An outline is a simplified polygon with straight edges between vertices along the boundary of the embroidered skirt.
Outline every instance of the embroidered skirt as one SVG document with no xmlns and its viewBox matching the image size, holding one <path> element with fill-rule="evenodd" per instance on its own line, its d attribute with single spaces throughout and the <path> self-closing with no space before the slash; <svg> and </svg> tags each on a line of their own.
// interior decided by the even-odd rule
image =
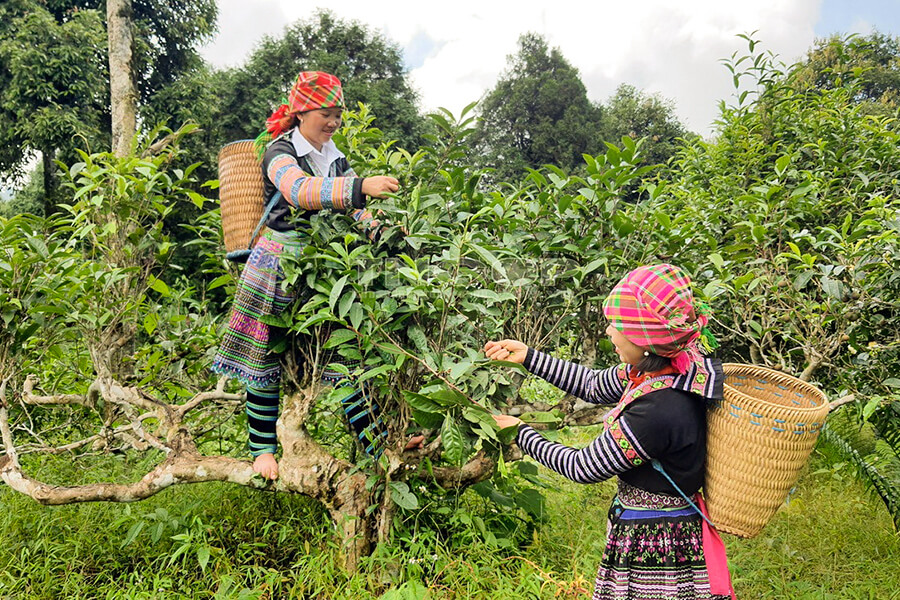
<svg viewBox="0 0 900 600">
<path fill-rule="evenodd" d="M 711 596 L 702 543 L 702 522 L 700 516 L 680 497 L 648 492 L 620 481 L 618 491 L 609 511 L 607 543 L 597 577 L 593 600 L 717 600 L 725 596 Z"/>
<path fill-rule="evenodd" d="M 283 253 L 289 252 L 296 257 L 304 247 L 294 235 L 268 231 L 256 244 L 242 272 L 237 288 L 228 327 L 211 367 L 215 372 L 240 381 L 246 385 L 262 388 L 279 382 L 281 373 L 280 356 L 271 351 L 279 334 L 278 330 L 262 321 L 268 316 L 276 316 L 282 313 L 295 298 L 293 293 L 282 288 L 284 274 L 280 264 Z"/>
<path fill-rule="evenodd" d="M 213 371 L 257 388 L 265 388 L 279 383 L 281 374 L 280 355 L 272 350 L 281 332 L 264 322 L 265 317 L 279 315 L 295 300 L 295 294 L 282 288 L 284 274 L 280 263 L 285 251 L 297 257 L 304 247 L 293 234 L 269 231 L 258 241 L 245 265 L 238 284 L 227 329 L 211 367 Z M 346 390 L 341 399 L 343 411 L 358 442 L 366 453 L 378 457 L 382 450 L 387 433 L 380 409 L 370 390 L 359 386 L 354 379 L 326 368 L 323 373 L 322 382 Z M 350 366 L 349 361 L 337 360 Z M 325 363 L 331 362 L 332 356 Z"/>
</svg>

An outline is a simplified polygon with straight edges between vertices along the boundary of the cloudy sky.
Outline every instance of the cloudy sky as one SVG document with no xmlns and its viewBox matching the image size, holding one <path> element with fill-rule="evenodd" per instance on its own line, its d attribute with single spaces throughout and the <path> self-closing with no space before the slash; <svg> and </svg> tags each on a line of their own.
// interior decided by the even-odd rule
<svg viewBox="0 0 900 600">
<path fill-rule="evenodd" d="M 708 133 L 718 112 L 718 102 L 732 96 L 731 78 L 720 60 L 747 49 L 737 34 L 756 32 L 753 36 L 787 63 L 800 59 L 817 38 L 840 32 L 870 33 L 873 29 L 900 36 L 900 0 L 601 0 L 557 3 L 531 0 L 458 0 L 443 3 L 405 0 L 346 0 L 332 5 L 292 0 L 219 0 L 219 35 L 203 49 L 203 55 L 217 67 L 238 66 L 264 35 L 279 37 L 286 24 L 312 16 L 317 8 L 327 8 L 340 18 L 356 20 L 380 32 L 402 48 L 411 80 L 420 94 L 422 109 L 447 108 L 455 113 L 490 89 L 505 69 L 508 56 L 516 52 L 518 36 L 526 32 L 540 33 L 578 69 L 592 100 L 605 102 L 622 82 L 672 100 L 682 121 L 694 132 Z"/>
</svg>

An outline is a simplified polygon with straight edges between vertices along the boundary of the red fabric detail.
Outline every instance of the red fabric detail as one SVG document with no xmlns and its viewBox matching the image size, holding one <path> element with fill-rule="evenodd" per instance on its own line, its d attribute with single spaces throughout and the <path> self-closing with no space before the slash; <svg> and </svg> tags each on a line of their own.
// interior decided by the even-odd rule
<svg viewBox="0 0 900 600">
<path fill-rule="evenodd" d="M 696 493 L 694 500 L 705 517 L 702 524 L 703 549 L 710 583 L 710 593 L 714 595 L 722 595 L 729 596 L 732 600 L 736 599 L 727 563 L 726 549 L 720 535 L 716 529 L 710 526 L 706 519 L 710 518 L 702 494 Z"/>
<path fill-rule="evenodd" d="M 289 108 L 287 104 L 283 104 L 266 120 L 266 130 L 271 134 L 273 138 L 280 136 L 283 132 L 281 129 L 281 120 L 287 116 Z"/>
<path fill-rule="evenodd" d="M 300 73 L 288 96 L 288 103 L 291 113 L 298 113 L 321 108 L 344 107 L 341 81 L 335 76 L 327 73 L 316 71 L 307 71 Z"/>
<path fill-rule="evenodd" d="M 695 359 L 690 350 L 684 350 L 670 358 L 673 366 L 678 373 L 686 373 Z"/>
<path fill-rule="evenodd" d="M 629 385 L 627 385 L 620 400 L 607 414 L 604 420 L 604 431 L 608 430 L 625 408 L 645 394 L 651 392 L 671 388 L 674 382 L 675 377 L 666 377 L 658 381 L 662 384 L 657 387 L 653 387 L 656 382 L 652 381 L 647 381 L 647 379 L 653 379 L 675 373 L 670 366 L 655 372 L 642 374 L 632 371 L 629 375 Z"/>
<path fill-rule="evenodd" d="M 617 447 L 628 462 L 634 466 L 640 466 L 644 461 L 638 454 L 620 427 L 618 419 L 610 424 L 607 430 L 615 442 Z"/>
<path fill-rule="evenodd" d="M 642 384 L 646 379 L 671 374 L 676 374 L 679 372 L 672 366 L 668 366 L 657 371 L 644 373 L 642 372 L 636 372 L 634 369 L 629 373 L 628 378 L 632 385 L 632 387 L 636 387 Z"/>
<path fill-rule="evenodd" d="M 279 122 L 290 114 L 306 112 L 312 110 L 324 108 L 343 107 L 344 103 L 341 82 L 336 76 L 327 73 L 316 71 L 304 71 L 299 74 L 295 83 L 289 93 L 287 103 L 283 104 L 270 115 L 266 122 L 266 130 L 269 135 L 259 143 L 264 143 L 279 136 L 284 133 Z"/>
</svg>

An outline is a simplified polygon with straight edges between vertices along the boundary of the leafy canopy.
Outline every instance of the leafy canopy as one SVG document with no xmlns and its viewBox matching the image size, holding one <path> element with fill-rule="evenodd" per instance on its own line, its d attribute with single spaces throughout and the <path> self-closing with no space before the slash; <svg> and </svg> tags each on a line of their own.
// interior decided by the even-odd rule
<svg viewBox="0 0 900 600">
<path fill-rule="evenodd" d="M 482 161 L 496 169 L 495 180 L 504 181 L 520 177 L 527 168 L 537 168 L 545 164 L 553 164 L 566 170 L 581 164 L 581 154 L 595 152 L 599 144 L 598 135 L 601 110 L 588 99 L 586 89 L 574 67 L 565 59 L 557 48 L 550 49 L 542 36 L 529 32 L 519 38 L 517 54 L 508 57 L 508 69 L 480 102 L 480 121 L 473 141 Z"/>
<path fill-rule="evenodd" d="M 895 114 L 900 100 L 900 37 L 874 32 L 865 36 L 855 34 L 846 36 L 834 35 L 825 39 L 818 40 L 805 59 L 791 74 L 799 87 L 820 90 L 835 89 L 853 84 L 854 100 L 867 106 L 866 111 L 884 115 Z"/>
<path fill-rule="evenodd" d="M 54 157 L 59 149 L 62 158 L 70 161 L 78 144 L 101 145 L 108 134 L 108 92 L 106 55 L 106 36 L 101 17 L 96 11 L 79 11 L 63 22 L 57 22 L 49 12 L 40 7 L 13 5 L 0 8 L 0 48 L 0 143 L 0 173 L 10 177 L 20 175 L 25 163 L 38 151 Z"/>
</svg>

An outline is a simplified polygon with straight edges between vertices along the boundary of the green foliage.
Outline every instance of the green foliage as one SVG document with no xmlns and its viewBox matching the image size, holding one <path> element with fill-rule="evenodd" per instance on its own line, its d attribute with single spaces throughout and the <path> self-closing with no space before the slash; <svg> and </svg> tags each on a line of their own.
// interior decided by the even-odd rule
<svg viewBox="0 0 900 600">
<path fill-rule="evenodd" d="M 67 185 L 72 191 L 72 203 L 59 205 L 66 212 L 59 222 L 81 254 L 80 276 L 71 276 L 66 280 L 65 295 L 56 302 L 65 312 L 67 324 L 78 329 L 89 347 L 104 348 L 123 338 L 129 340 L 142 329 L 150 337 L 164 330 L 159 313 L 179 308 L 177 302 L 191 291 L 182 286 L 173 291 L 163 273 L 174 247 L 164 229 L 164 220 L 178 202 L 202 204 L 206 200 L 188 188 L 195 165 L 185 170 L 167 168 L 178 150 L 171 150 L 150 158 L 131 156 L 118 158 L 108 153 L 92 154 L 80 153 L 83 160 L 66 169 Z M 190 318 L 188 314 L 182 313 L 168 325 L 177 326 L 177 321 Z M 189 133 L 190 127 L 175 133 L 176 138 Z M 161 299 L 170 306 L 154 308 Z"/>
<path fill-rule="evenodd" d="M 852 364 L 869 363 L 868 346 L 890 346 L 896 335 L 882 325 L 896 317 L 898 277 L 894 260 L 897 250 L 897 180 L 891 175 L 900 165 L 896 133 L 892 121 L 864 115 L 846 88 L 810 93 L 796 90 L 769 59 L 758 54 L 753 69 L 739 74 L 754 77 L 759 96 L 723 112 L 721 128 L 716 142 L 693 141 L 676 156 L 670 199 L 663 206 L 671 217 L 660 241 L 664 252 L 708 279 L 705 292 L 712 297 L 729 332 L 724 337 L 729 347 L 757 362 L 774 365 L 792 372 L 813 374 L 824 363 L 834 360 L 836 371 L 861 374 Z"/>
<path fill-rule="evenodd" d="M 15 29 L 16 33 L 0 45 L 0 55 L 11 75 L 6 89 L 4 103 L 16 116 L 15 130 L 18 135 L 30 141 L 32 148 L 39 150 L 61 148 L 71 137 L 82 136 L 92 142 L 98 139 L 102 131 L 101 123 L 108 101 L 108 92 L 103 84 L 106 76 L 105 53 L 105 33 L 100 15 L 94 11 L 80 11 L 67 21 L 59 25 L 49 13 L 36 10 L 18 18 Z"/>
<path fill-rule="evenodd" d="M 761 598 L 841 599 L 846 598 L 862 599 L 899 597 L 890 583 L 881 579 L 883 574 L 892 579 L 897 573 L 897 569 L 879 567 L 897 549 L 897 536 L 891 525 L 890 517 L 881 506 L 872 502 L 854 480 L 852 471 L 848 466 L 826 460 L 816 452 L 813 457 L 810 474 L 800 480 L 795 492 L 760 536 L 752 540 L 725 539 L 738 597 Z M 880 524 L 869 530 L 874 521 Z"/>
<path fill-rule="evenodd" d="M 59 265 L 68 263 L 74 256 L 58 236 L 45 236 L 43 229 L 44 222 L 39 218 L 29 215 L 20 215 L 10 219 L 0 218 L 0 322 L 4 325 L 0 329 L 0 383 L 9 382 L 11 389 L 16 390 L 24 381 L 23 370 L 28 371 L 30 362 L 41 360 L 41 351 L 31 355 L 28 350 L 36 347 L 33 341 L 41 338 L 40 348 L 51 347 L 56 338 L 53 325 L 60 311 L 53 304 L 51 299 L 58 293 L 44 277 L 46 273 L 58 269 Z"/>
<path fill-rule="evenodd" d="M 118 158 L 107 153 L 81 154 L 82 160 L 65 169 L 66 185 L 71 191 L 71 204 L 60 204 L 63 212 L 49 221 L 23 215 L 2 221 L 4 258 L 0 263 L 0 293 L 6 325 L 0 343 L 6 358 L 4 368 L 19 378 L 22 372 L 39 372 L 53 364 L 60 373 L 92 375 L 70 367 L 90 352 L 99 371 L 137 378 L 170 394 L 189 394 L 204 369 L 197 359 L 205 355 L 216 334 L 209 315 L 189 286 L 170 273 L 163 274 L 173 249 L 162 223 L 177 203 L 203 203 L 205 199 L 189 189 L 193 167 L 183 171 L 169 166 L 177 151 L 175 147 L 150 159 L 133 156 Z M 174 134 L 176 139 L 190 131 L 186 129 Z M 26 367 L 44 361 L 44 368 Z"/>
<path fill-rule="evenodd" d="M 9 180 L 21 175 L 23 167 L 39 152 L 44 156 L 45 173 L 42 199 L 48 215 L 59 198 L 52 160 L 58 159 L 68 164 L 77 159 L 76 148 L 91 153 L 104 150 L 109 140 L 109 86 L 105 2 L 74 0 L 47 2 L 16 0 L 0 6 L 0 176 Z M 197 46 L 213 32 L 217 10 L 213 0 L 196 0 L 174 3 L 155 0 L 134 1 L 134 69 L 143 119 L 151 128 L 161 121 L 173 128 L 181 126 L 189 117 L 213 124 L 208 112 L 212 103 L 204 77 L 205 69 L 196 51 Z M 184 118 L 172 123 L 165 115 Z"/>
<path fill-rule="evenodd" d="M 12 198 L 6 201 L 0 201 L 0 215 L 9 218 L 24 213 L 39 215 L 43 214 L 43 179 L 44 171 L 43 164 L 38 164 L 27 176 L 25 184 L 13 194 Z"/>
<path fill-rule="evenodd" d="M 833 427 L 826 427 L 823 432 L 824 439 L 836 449 L 840 456 L 851 464 L 857 469 L 860 479 L 866 483 L 880 498 L 893 518 L 895 527 L 900 527 L 900 480 L 897 476 L 896 461 L 894 461 L 893 473 L 887 474 L 883 472 L 884 466 L 891 470 L 891 458 L 881 461 L 877 452 L 873 451 L 864 455 L 851 445 L 850 441 L 857 436 L 837 433 Z"/>
<path fill-rule="evenodd" d="M 520 36 L 518 52 L 509 58 L 509 69 L 480 102 L 480 122 L 474 140 L 475 146 L 484 163 L 497 169 L 493 178 L 498 181 L 518 180 L 527 168 L 535 169 L 545 164 L 552 164 L 567 170 L 579 165 L 582 153 L 594 153 L 599 146 L 597 134 L 600 120 L 600 109 L 588 100 L 585 87 L 576 71 L 556 48 L 550 49 L 542 36 L 532 33 Z"/>
<path fill-rule="evenodd" d="M 168 103 L 168 86 L 181 86 L 183 77 L 192 77 L 196 69 L 203 69 L 197 47 L 210 39 L 215 32 L 218 9 L 215 0 L 185 0 L 175 3 L 158 0 L 137 0 L 133 2 L 135 26 L 135 71 L 146 75 L 137 79 L 138 88 L 144 103 L 164 114 L 174 114 L 180 108 L 174 103 Z M 89 0 L 91 5 L 104 3 L 95 0 Z"/>
<path fill-rule="evenodd" d="M 508 392 L 510 381 L 489 370 L 478 350 L 488 335 L 501 330 L 504 314 L 496 305 L 513 298 L 508 291 L 512 283 L 496 251 L 500 244 L 494 235 L 497 214 L 476 187 L 480 173 L 451 165 L 449 156 L 438 148 L 425 148 L 413 155 L 383 143 L 365 148 L 355 136 L 362 128 L 354 124 L 355 115 L 350 115 L 344 138 L 369 164 L 359 169 L 365 173 L 391 172 L 418 184 L 404 197 L 371 205 L 389 225 L 374 244 L 350 220 L 333 215 L 315 215 L 300 236 L 306 246 L 297 261 L 284 260 L 287 285 L 300 284 L 311 291 L 283 320 L 300 339 L 300 351 L 306 353 L 306 364 L 317 364 L 333 353 L 356 364 L 348 369 L 363 382 L 376 387 L 388 411 L 396 414 L 395 431 L 402 435 L 411 416 L 421 427 L 441 430 L 446 462 L 459 465 L 477 450 L 498 446 L 488 400 Z M 412 415 L 405 417 L 401 406 L 412 407 Z M 328 354 L 315 353 L 318 345 Z M 453 132 L 456 140 L 466 136 Z"/>
<path fill-rule="evenodd" d="M 78 145 L 99 146 L 108 134 L 108 71 L 106 53 L 106 35 L 100 15 L 95 10 L 79 11 L 63 22 L 57 22 L 49 12 L 35 3 L 17 3 L 0 8 L 0 19 L 6 23 L 0 30 L 0 129 L 0 171 L 8 180 L 21 175 L 23 167 L 38 151 L 45 156 L 45 168 L 43 204 L 49 208 L 57 200 L 52 160 L 57 157 L 70 162 Z"/>
<path fill-rule="evenodd" d="M 712 301 L 724 332 L 722 351 L 739 359 L 768 365 L 823 382 L 835 397 L 852 391 L 861 397 L 859 420 L 872 419 L 893 454 L 894 465 L 900 455 L 892 378 L 900 344 L 896 325 L 900 309 L 900 236 L 897 171 L 900 167 L 900 149 L 895 120 L 870 114 L 857 99 L 862 71 L 847 72 L 840 86 L 810 91 L 793 76 L 809 66 L 787 68 L 755 49 L 756 42 L 748 38 L 751 54 L 729 62 L 739 88 L 736 106 L 724 107 L 716 141 L 693 140 L 674 159 L 669 194 L 661 206 L 668 216 L 660 239 L 661 251 L 705 279 L 704 292 Z M 896 496 L 897 481 L 887 478 L 885 498 Z"/>
<path fill-rule="evenodd" d="M 864 112 L 886 116 L 896 116 L 900 94 L 900 37 L 874 32 L 865 36 L 856 34 L 845 36 L 836 35 L 818 40 L 803 62 L 792 72 L 792 78 L 801 89 L 805 88 L 824 90 L 851 86 L 854 93 L 854 100 L 862 104 Z"/>
<path fill-rule="evenodd" d="M 832 396 L 854 391 L 862 400 L 845 410 L 870 426 L 872 448 L 844 447 L 895 514 L 898 432 L 896 402 L 900 292 L 900 208 L 897 203 L 900 147 L 895 121 L 866 112 L 856 98 L 858 80 L 820 91 L 797 86 L 792 69 L 778 64 L 748 37 L 750 53 L 727 62 L 736 82 L 737 104 L 723 108 L 715 140 L 688 139 L 657 179 L 648 153 L 653 138 L 617 140 L 574 161 L 546 145 L 536 162 L 506 163 L 509 168 L 532 166 L 522 178 L 472 165 L 467 149 L 495 112 L 482 107 L 483 123 L 476 125 L 470 105 L 458 118 L 444 110 L 429 116 L 430 134 L 414 153 L 376 129 L 367 106 L 351 112 L 337 142 L 362 175 L 391 174 L 401 180 L 401 193 L 369 205 L 384 226 L 377 237 L 340 213 L 316 214 L 300 230 L 304 247 L 296 259 L 284 259 L 287 283 L 307 291 L 275 324 L 286 327 L 303 372 L 290 374 L 288 385 L 308 385 L 326 363 L 355 376 L 378 394 L 393 445 L 420 429 L 441 440 L 441 452 L 385 482 L 376 463 L 360 460 L 371 485 L 398 509 L 394 531 L 398 545 L 380 547 L 370 560 L 376 584 L 335 575 L 328 542 L 307 543 L 285 531 L 277 541 L 288 557 L 262 557 L 274 539 L 246 531 L 237 544 L 223 541 L 209 518 L 148 512 L 120 523 L 126 552 L 142 541 L 170 545 L 156 568 L 217 572 L 235 552 L 259 569 L 250 574 L 230 572 L 215 590 L 222 597 L 253 596 L 255 586 L 268 585 L 276 594 L 321 595 L 334 587 L 415 596 L 454 564 L 452 538 L 489 550 L 519 547 L 549 515 L 554 492 L 528 463 L 507 464 L 500 453 L 508 432 L 497 431 L 490 413 L 537 398 L 552 408 L 558 399 L 541 390 L 519 391 L 523 373 L 488 364 L 478 350 L 488 338 L 513 337 L 539 348 L 563 347 L 584 364 L 604 364 L 609 348 L 599 304 L 619 277 L 639 263 L 674 261 L 694 276 L 698 295 L 714 304 L 722 358 L 765 364 L 821 382 Z M 98 368 L 174 401 L 211 384 L 205 368 L 215 347 L 223 303 L 210 301 L 206 292 L 232 289 L 235 274 L 222 265 L 218 211 L 201 215 L 192 225 L 215 276 L 206 290 L 193 287 L 169 266 L 174 246 L 163 224 L 179 204 L 205 208 L 205 198 L 196 192 L 196 166 L 181 167 L 174 148 L 154 157 L 83 153 L 66 171 L 71 199 L 54 219 L 0 219 L 0 283 L 2 375 L 18 387 L 27 373 L 39 373 L 51 389 L 83 390 Z M 591 108 L 573 70 L 538 37 L 525 37 L 507 84 L 519 83 L 549 108 L 550 100 L 575 99 L 578 108 L 551 117 L 581 132 Z M 496 476 L 475 486 L 476 495 L 435 488 L 429 474 L 481 456 L 496 461 Z M 222 411 L 197 425 L 203 450 L 236 453 L 241 421 Z M 316 402 L 308 432 L 342 458 L 344 435 L 334 415 L 340 400 L 333 394 Z M 249 76 L 294 77 L 300 65 L 248 71 L 235 96 L 266 87 Z M 555 564 L 580 587 L 587 566 L 561 562 Z M 323 12 L 316 23 L 296 26 L 304 35 L 326 25 L 347 34 Z M 533 570 L 510 590 L 540 595 Z M 265 48 L 292 59 L 302 53 L 286 39 Z M 817 588 L 794 585 L 788 578 L 776 586 L 780 593 L 813 594 Z M 37 427 L 62 438 L 57 422 L 40 412 Z M 477 573 L 498 586 L 507 581 L 479 563 Z M 388 590 L 383 574 L 412 582 L 402 589 Z M 525 136 L 534 143 L 551 140 L 540 127 Z M 584 487 L 581 499 L 600 503 L 600 492 Z M 520 568 L 494 562 L 489 566 L 504 575 Z M 308 578 L 283 576 L 284 561 Z M 99 415 L 79 415 L 82 425 L 96 424 Z M 459 583 L 484 593 L 484 581 Z M 833 463 L 818 475 L 843 474 Z M 838 430 L 835 448 L 851 436 Z"/>
<path fill-rule="evenodd" d="M 221 100 L 216 86 L 217 74 L 204 62 L 181 72 L 176 79 L 155 92 L 149 102 L 140 107 L 141 120 L 156 127 L 162 126 L 175 130 L 188 123 L 198 124 L 199 128 L 179 142 L 183 153 L 178 160 L 180 167 L 185 168 L 194 163 L 199 163 L 198 172 L 201 180 L 214 179 L 216 174 L 217 155 L 224 141 L 221 124 Z M 177 226 L 196 217 L 199 211 L 187 211 L 181 212 L 176 210 L 177 220 L 170 220 L 169 228 L 173 235 L 178 236 Z M 186 242 L 191 238 L 185 237 L 181 242 Z"/>
<path fill-rule="evenodd" d="M 181 76 L 200 66 L 200 59 L 196 48 L 208 39 L 215 31 L 218 10 L 214 0 L 181 0 L 177 2 L 158 0 L 133 0 L 131 4 L 134 24 L 134 72 L 142 75 L 135 80 L 141 97 L 141 104 L 155 104 L 154 98 L 169 85 L 177 82 Z M 97 10 L 105 20 L 106 3 L 100 0 L 47 0 L 39 3 L 61 24 L 80 12 Z M 178 107 L 170 106 L 173 111 Z"/>
<path fill-rule="evenodd" d="M 641 147 L 625 137 L 623 149 L 610 146 L 605 154 L 587 158 L 587 176 L 575 177 L 555 168 L 533 173 L 523 187 L 511 194 L 480 191 L 481 171 L 459 163 L 461 143 L 471 134 L 472 121 L 467 112 L 451 122 L 444 113 L 432 116 L 437 135 L 415 154 L 396 150 L 366 129 L 368 115 L 351 113 L 339 143 L 367 163 L 355 167 L 362 173 L 393 173 L 406 183 L 403 196 L 370 205 L 387 225 L 374 244 L 350 219 L 327 213 L 316 214 L 299 230 L 304 248 L 296 259 L 284 258 L 286 283 L 310 292 L 276 323 L 291 330 L 307 377 L 315 377 L 312 366 L 343 359 L 352 363 L 342 368 L 375 388 L 388 417 L 392 441 L 404 436 L 410 424 L 441 434 L 444 463 L 459 466 L 481 450 L 495 457 L 500 443 L 490 412 L 515 402 L 520 376 L 511 377 L 488 365 L 479 350 L 486 340 L 511 335 L 552 347 L 581 327 L 595 353 L 603 328 L 597 306 L 610 287 L 610 273 L 626 269 L 643 251 L 640 245 L 618 240 L 636 230 L 641 210 L 621 201 L 624 190 L 650 169 L 637 166 Z M 527 495 L 501 486 L 501 492 L 528 503 Z M 402 505 L 411 503 L 405 489 L 394 490 Z M 531 308 L 540 298 L 542 310 Z"/>
</svg>

